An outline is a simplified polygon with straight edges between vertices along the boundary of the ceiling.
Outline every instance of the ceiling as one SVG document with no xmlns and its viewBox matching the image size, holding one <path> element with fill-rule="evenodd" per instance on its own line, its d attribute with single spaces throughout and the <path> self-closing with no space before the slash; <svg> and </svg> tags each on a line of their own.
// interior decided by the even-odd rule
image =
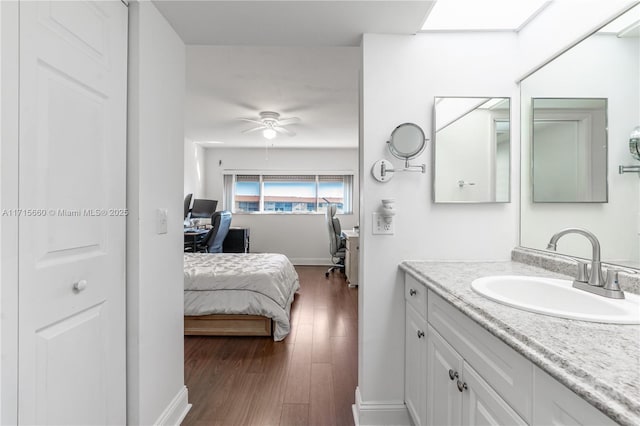
<svg viewBox="0 0 640 426">
<path fill-rule="evenodd" d="M 154 0 L 154 4 L 170 23 L 186 44 L 215 45 L 282 46 L 359 46 L 362 33 L 411 34 L 420 30 L 434 1 L 403 1 L 399 0 L 383 1 L 379 0 L 369 1 L 330 0 L 274 1 L 261 0 L 255 1 L 234 0 L 228 1 Z"/>
<path fill-rule="evenodd" d="M 474 11 L 472 21 L 463 25 L 461 3 L 450 0 L 428 1 L 414 0 L 409 1 L 291 0 L 283 1 L 151 0 L 187 45 L 187 91 L 185 111 L 185 136 L 205 146 L 228 147 L 355 148 L 358 144 L 358 76 L 361 62 L 359 45 L 363 33 L 414 34 L 420 31 L 426 21 L 436 30 L 466 29 L 475 28 L 471 22 L 487 20 Z M 278 135 L 275 139 L 267 141 L 260 132 L 241 133 L 254 126 L 238 117 L 257 117 L 260 111 L 275 111 L 286 117 L 299 117 L 302 122 L 287 127 L 297 134 L 293 137 Z M 533 6 L 511 26 L 492 20 L 491 29 L 519 30 L 550 2 L 541 0 L 525 0 Z M 493 20 L 503 8 L 497 0 L 484 0 L 482 4 Z M 437 23 L 438 13 L 448 11 L 447 24 Z"/>
<path fill-rule="evenodd" d="M 267 142 L 260 132 L 241 133 L 256 126 L 237 117 L 257 117 L 260 111 L 274 111 L 280 113 L 283 118 L 295 116 L 302 121 L 286 127 L 297 134 L 293 137 L 279 135 L 268 143 L 268 147 L 283 148 L 317 147 L 336 148 L 352 148 L 358 145 L 358 93 L 359 49 L 352 47 L 315 47 L 309 48 L 291 47 L 207 46 L 188 46 L 187 51 L 187 93 L 185 123 L 186 137 L 195 141 L 210 141 L 223 142 L 223 147 L 264 147 Z"/>
<path fill-rule="evenodd" d="M 215 141 L 223 144 L 201 144 L 212 147 L 249 147 L 302 148 L 355 148 L 358 144 L 358 76 L 361 60 L 359 47 L 363 33 L 413 34 L 419 31 L 432 5 L 433 1 L 177 1 L 155 0 L 155 5 L 187 45 L 187 91 L 185 113 L 185 133 L 187 138 L 197 142 Z M 286 127 L 297 134 L 293 137 L 280 135 L 267 142 L 259 132 L 240 133 L 252 127 L 252 123 L 240 121 L 238 117 L 258 117 L 258 113 L 265 110 L 278 112 L 284 117 L 298 116 L 302 122 Z"/>
</svg>

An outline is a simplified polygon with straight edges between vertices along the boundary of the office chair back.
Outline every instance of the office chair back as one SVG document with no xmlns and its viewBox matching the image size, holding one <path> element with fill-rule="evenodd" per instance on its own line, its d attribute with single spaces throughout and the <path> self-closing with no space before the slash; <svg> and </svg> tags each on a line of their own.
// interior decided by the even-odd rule
<svg viewBox="0 0 640 426">
<path fill-rule="evenodd" d="M 190 211 L 191 203 L 193 194 L 188 194 L 185 196 L 184 203 L 184 219 L 186 219 Z"/>
<path fill-rule="evenodd" d="M 192 208 L 191 209 L 191 218 L 210 218 L 216 210 L 218 201 L 217 200 L 199 199 L 194 199 Z"/>
<path fill-rule="evenodd" d="M 208 253 L 223 253 L 223 242 L 227 235 L 228 234 L 232 218 L 232 215 L 230 211 L 220 211 L 214 213 L 211 217 L 211 224 L 212 228 L 210 229 L 203 242 L 204 247 Z"/>
<path fill-rule="evenodd" d="M 343 242 L 341 227 L 339 219 L 335 217 L 337 206 L 334 204 L 329 204 L 325 213 L 325 218 L 327 226 L 329 238 L 329 250 L 332 257 L 344 257 L 344 240 Z"/>
</svg>

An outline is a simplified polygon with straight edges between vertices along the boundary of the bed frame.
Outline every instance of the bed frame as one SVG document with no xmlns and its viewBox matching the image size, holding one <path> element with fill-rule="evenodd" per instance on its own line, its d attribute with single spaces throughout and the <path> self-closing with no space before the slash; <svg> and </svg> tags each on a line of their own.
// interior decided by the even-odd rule
<svg viewBox="0 0 640 426">
<path fill-rule="evenodd" d="M 184 316 L 184 335 L 219 336 L 272 336 L 272 319 L 265 317 L 253 315 L 223 315 Z"/>
</svg>

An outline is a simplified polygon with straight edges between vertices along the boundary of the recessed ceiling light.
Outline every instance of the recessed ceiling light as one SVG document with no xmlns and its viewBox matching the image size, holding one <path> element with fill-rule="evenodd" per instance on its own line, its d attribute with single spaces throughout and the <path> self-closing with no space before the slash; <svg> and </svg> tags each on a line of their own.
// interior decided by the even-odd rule
<svg viewBox="0 0 640 426">
<path fill-rule="evenodd" d="M 549 4 L 550 0 L 486 0 L 482 1 L 474 0 L 438 0 L 433 7 L 424 24 L 422 30 L 427 31 L 466 30 L 503 30 L 518 31 L 533 17 Z"/>
</svg>

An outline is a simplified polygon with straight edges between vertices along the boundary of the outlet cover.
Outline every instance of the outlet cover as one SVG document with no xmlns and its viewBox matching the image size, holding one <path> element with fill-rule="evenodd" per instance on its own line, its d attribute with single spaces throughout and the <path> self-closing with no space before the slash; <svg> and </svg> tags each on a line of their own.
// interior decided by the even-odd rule
<svg viewBox="0 0 640 426">
<path fill-rule="evenodd" d="M 373 229 L 372 233 L 375 235 L 394 235 L 393 218 L 392 218 L 389 224 L 381 214 L 377 212 L 372 212 L 373 222 Z"/>
</svg>

